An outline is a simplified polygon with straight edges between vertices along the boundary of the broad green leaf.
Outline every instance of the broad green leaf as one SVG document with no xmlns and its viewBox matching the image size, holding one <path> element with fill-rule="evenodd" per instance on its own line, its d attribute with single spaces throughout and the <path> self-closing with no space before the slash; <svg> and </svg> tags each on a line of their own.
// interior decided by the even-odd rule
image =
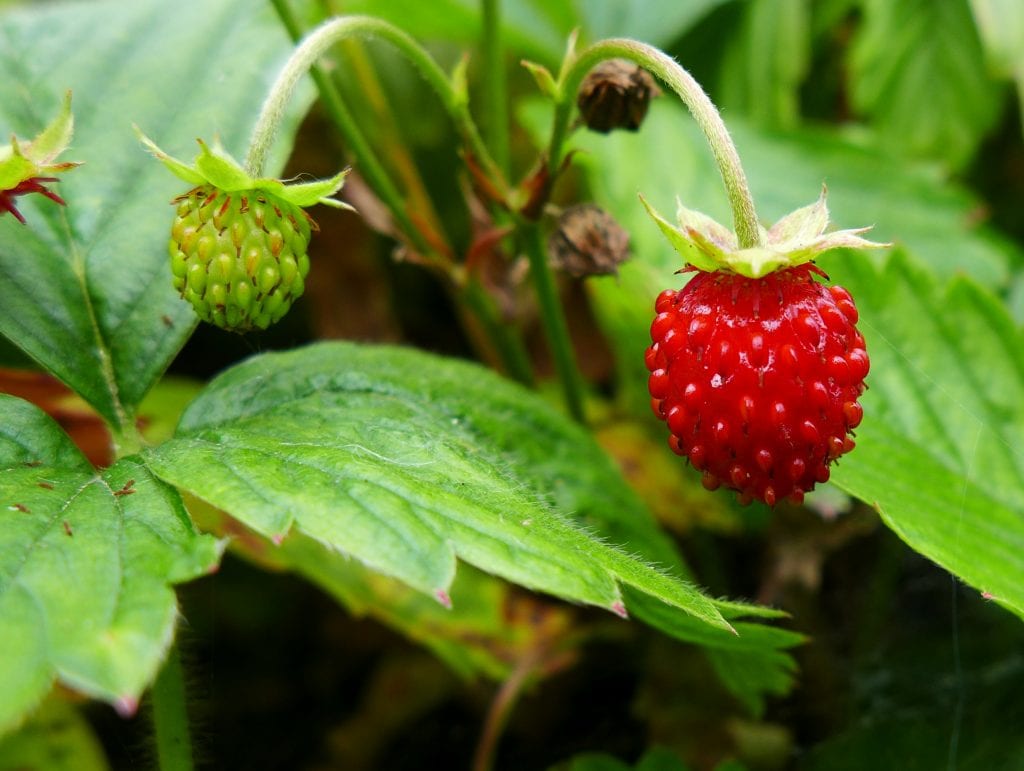
<svg viewBox="0 0 1024 771">
<path fill-rule="evenodd" d="M 989 74 L 967 0 L 863 0 L 864 14 L 851 54 L 851 94 L 855 107 L 870 118 L 885 140 L 898 151 L 915 156 L 942 160 L 956 170 L 968 162 L 982 138 L 998 117 L 1002 91 Z"/>
<path fill-rule="evenodd" d="M 105 771 L 110 768 L 100 743 L 88 722 L 76 709 L 66 702 L 50 699 L 42 705 L 18 731 L 0 740 L 0 769 L 15 769 L 27 771 Z"/>
<path fill-rule="evenodd" d="M 901 254 L 880 269 L 859 257 L 842 254 L 830 259 L 822 266 L 855 296 L 872 364 L 863 401 L 865 420 L 857 432 L 858 449 L 842 460 L 832 477 L 840 488 L 874 505 L 888 525 L 910 546 L 1024 618 L 1024 455 L 1019 444 L 1024 432 L 1024 336 L 1000 302 L 965 277 L 941 288 L 927 272 Z"/>
<path fill-rule="evenodd" d="M 463 676 L 482 675 L 503 680 L 517 663 L 549 648 L 551 638 L 565 631 L 567 620 L 557 607 L 527 600 L 512 593 L 508 584 L 466 565 L 460 568 L 448 593 L 452 607 L 446 608 L 433 599 L 392 578 L 385 576 L 301 533 L 293 533 L 277 548 L 250 533 L 235 544 L 236 550 L 259 563 L 299 573 L 326 590 L 357 615 L 370 615 L 426 646 Z M 765 694 L 784 695 L 793 683 L 796 664 L 785 650 L 804 641 L 800 635 L 759 624 L 736 622 L 740 637 L 695 619 L 636 591 L 627 593 L 628 606 L 635 617 L 681 641 L 702 646 L 726 687 L 755 715 L 762 711 Z M 609 473 L 606 465 L 575 466 L 575 485 L 562 485 L 557 503 L 562 510 L 583 514 L 588 530 L 613 543 L 628 545 L 631 552 L 688 578 L 689 573 L 672 544 L 649 517 L 630 500 L 607 494 Z M 219 533 L 238 532 L 222 514 L 193 499 L 188 507 L 203 529 Z M 774 618 L 783 615 L 766 608 L 715 600 L 716 607 L 728 619 L 756 616 Z"/>
<path fill-rule="evenodd" d="M 754 130 L 732 118 L 729 125 L 741 153 L 762 218 L 769 223 L 805 204 L 828 183 L 829 207 L 837 229 L 875 224 L 868 237 L 878 241 L 893 241 L 908 248 L 944 278 L 965 272 L 992 286 L 1007 281 L 1009 261 L 1023 259 L 1019 249 L 987 227 L 971 222 L 980 202 L 960 189 L 937 179 L 931 172 L 898 162 L 890 156 L 818 130 L 768 135 Z M 619 278 L 591 280 L 589 284 L 601 326 L 614 344 L 624 397 L 641 413 L 648 414 L 643 350 L 648 344 L 655 297 L 666 288 L 679 288 L 685 279 L 673 275 L 682 262 L 646 214 L 636 197 L 638 192 L 663 211 L 672 209 L 677 194 L 687 208 L 698 209 L 722 222 L 730 222 L 729 210 L 720 178 L 701 134 L 680 106 L 663 98 L 654 103 L 639 135 L 620 132 L 606 136 L 579 133 L 571 144 L 584 150 L 574 158 L 584 171 L 596 202 L 608 209 L 630 233 L 633 259 L 621 267 Z M 543 125 L 541 111 L 530 111 L 527 122 L 534 127 Z M 884 253 L 878 251 L 870 259 L 881 260 Z"/>
<path fill-rule="evenodd" d="M 798 124 L 800 116 L 799 89 L 808 68 L 810 57 L 810 26 L 808 0 L 755 0 L 744 5 L 742 26 L 739 33 L 729 38 L 722 68 L 720 89 L 721 107 L 727 110 L 735 109 L 741 111 L 757 124 L 769 128 L 792 128 Z"/>
<path fill-rule="evenodd" d="M 172 152 L 192 156 L 195 137 L 217 133 L 228 148 L 241 152 L 264 95 L 288 51 L 288 41 L 268 3 L 255 10 L 241 0 L 187 0 L 171 4 L 152 1 L 126 3 L 104 0 L 90 3 L 54 4 L 6 12 L 0 19 L 0 135 L 33 136 L 55 112 L 66 89 L 72 89 L 75 133 L 68 157 L 86 164 L 63 174 L 56 188 L 69 205 L 65 208 L 34 195 L 20 200 L 29 225 L 0 216 L 0 268 L 5 280 L 0 295 L 0 332 L 81 394 L 118 430 L 130 425 L 134 409 L 194 328 L 194 312 L 171 288 L 166 246 L 173 209 L 167 204 L 184 186 L 143 150 L 131 130 L 134 121 Z M 295 118 L 279 144 L 284 150 Z"/>
<path fill-rule="evenodd" d="M 712 625 L 729 628 L 712 601 L 685 582 L 633 556 L 613 532 L 603 541 L 585 530 L 594 501 L 647 513 L 608 459 L 588 435 L 530 393 L 477 366 L 406 350 L 335 343 L 255 357 L 216 378 L 184 414 L 176 438 L 147 453 L 147 462 L 161 478 L 226 511 L 262 535 L 281 541 L 293 528 L 443 601 L 454 576 L 456 558 L 529 588 L 623 612 L 620 584 L 633 586 Z M 570 510 L 561 503 L 568 498 L 578 505 Z M 571 510 L 584 528 L 565 516 Z"/>
<path fill-rule="evenodd" d="M 102 473 L 96 472 L 55 423 L 32 404 L 0 394 L 0 630 L 0 734 L 15 726 L 46 694 L 55 679 L 76 690 L 131 711 L 155 673 L 172 638 L 177 610 L 171 585 L 202 575 L 216 565 L 220 550 L 214 538 L 197 535 L 177 493 L 153 477 L 137 458 L 125 458 Z"/>
</svg>

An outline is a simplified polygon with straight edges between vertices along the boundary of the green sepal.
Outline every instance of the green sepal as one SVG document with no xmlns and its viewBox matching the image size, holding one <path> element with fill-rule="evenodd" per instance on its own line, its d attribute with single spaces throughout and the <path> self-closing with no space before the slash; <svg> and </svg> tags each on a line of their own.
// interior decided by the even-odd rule
<svg viewBox="0 0 1024 771">
<path fill-rule="evenodd" d="M 264 191 L 281 200 L 303 208 L 319 204 L 352 210 L 351 206 L 330 196 L 340 190 L 348 173 L 347 169 L 328 179 L 302 183 L 287 184 L 277 178 L 256 178 L 249 175 L 237 161 L 216 142 L 212 148 L 201 139 L 197 140 L 201 148 L 192 165 L 186 164 L 163 151 L 136 126 L 135 131 L 141 143 L 176 176 L 193 185 L 209 184 L 225 192 Z"/>
<path fill-rule="evenodd" d="M 760 228 L 761 245 L 739 249 L 737 236 L 726 227 L 701 212 L 691 210 L 678 203 L 677 214 L 678 226 L 673 225 L 652 208 L 641 195 L 641 201 L 652 218 L 687 264 L 706 272 L 725 271 L 756 279 L 773 272 L 811 262 L 824 253 L 837 248 L 858 249 L 886 248 L 892 244 L 872 242 L 859 236 L 871 228 L 848 229 L 826 233 L 829 221 L 825 187 L 816 202 L 785 215 L 769 229 Z"/>
<path fill-rule="evenodd" d="M 53 173 L 65 171 L 81 164 L 77 162 L 52 163 L 70 144 L 73 133 L 73 116 L 71 110 L 71 91 L 67 91 L 62 101 L 62 107 L 57 116 L 31 142 L 20 142 L 15 136 L 11 137 L 10 145 L 0 147 L 0 190 L 8 190 L 33 177 L 47 176 Z"/>
<path fill-rule="evenodd" d="M 528 60 L 522 60 L 520 63 L 532 76 L 538 87 L 543 94 L 556 102 L 561 101 L 561 89 L 549 70 L 542 65 Z"/>
<path fill-rule="evenodd" d="M 644 207 L 677 252 L 684 257 L 686 263 L 705 271 L 713 271 L 718 269 L 717 264 L 703 253 L 692 240 L 688 238 L 682 231 L 671 224 L 654 209 L 641 194 L 639 198 Z"/>
<path fill-rule="evenodd" d="M 469 102 L 468 71 L 469 58 L 468 54 L 464 54 L 456 63 L 450 76 L 450 82 L 452 89 L 452 106 L 461 109 L 467 109 Z"/>
</svg>

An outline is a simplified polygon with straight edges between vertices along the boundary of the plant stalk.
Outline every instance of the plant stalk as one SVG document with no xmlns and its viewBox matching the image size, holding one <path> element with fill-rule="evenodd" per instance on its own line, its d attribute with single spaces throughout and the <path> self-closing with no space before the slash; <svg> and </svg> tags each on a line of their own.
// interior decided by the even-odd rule
<svg viewBox="0 0 1024 771">
<path fill-rule="evenodd" d="M 315 64 L 310 64 L 310 70 L 325 109 L 341 134 L 361 173 L 390 211 L 401 231 L 416 250 L 429 259 L 434 267 L 441 268 L 450 280 L 449 285 L 462 303 L 477 320 L 500 358 L 508 375 L 525 385 L 532 386 L 534 381 L 531 365 L 523 344 L 516 333 L 498 319 L 494 304 L 484 289 L 471 280 L 460 280 L 446 256 L 437 252 L 409 217 L 402 194 L 366 138 L 330 77 Z M 302 36 L 301 29 L 286 0 L 271 0 L 289 35 L 297 42 Z M 253 148 L 256 144 L 257 131 L 262 135 L 273 134 L 268 117 L 253 135 Z M 351 36 L 368 34 L 350 26 L 333 33 L 340 37 Z M 446 88 L 441 96 L 447 107 L 451 91 L 442 73 L 440 77 Z M 435 76 L 441 70 L 430 60 Z M 271 101 L 269 96 L 263 108 L 265 114 Z M 284 95 L 284 87 L 274 89 Z M 284 79 L 284 70 L 278 82 Z M 332 44 L 326 43 L 324 51 Z M 294 88 L 294 79 L 289 88 Z M 283 98 L 287 104 L 287 93 Z"/>
<path fill-rule="evenodd" d="M 583 378 L 577 366 L 565 316 L 559 299 L 553 274 L 548 264 L 547 253 L 539 225 L 533 222 L 526 222 L 520 227 L 530 265 L 530 270 L 539 304 L 542 322 L 562 388 L 564 401 L 571 416 L 580 423 L 585 422 L 583 391 Z"/>
<path fill-rule="evenodd" d="M 529 677 L 535 671 L 536 663 L 534 656 L 527 656 L 519 661 L 497 692 L 486 717 L 481 737 L 477 745 L 471 767 L 473 771 L 492 771 L 499 740 L 506 726 L 516 704 Z"/>
<path fill-rule="evenodd" d="M 151 690 L 152 712 L 157 750 L 158 766 L 161 771 L 193 771 L 192 747 L 186 707 L 186 695 L 183 672 L 177 647 L 173 644 Z"/>
<path fill-rule="evenodd" d="M 760 228 L 749 186 L 736 149 L 717 109 L 695 79 L 672 58 L 652 46 L 631 39 L 615 38 L 595 43 L 579 54 L 564 71 L 560 80 L 561 101 L 557 104 L 548 154 L 549 172 L 554 176 L 561 163 L 563 148 L 576 95 L 585 76 L 595 65 L 606 59 L 620 58 L 627 59 L 643 67 L 658 77 L 677 94 L 688 108 L 706 137 L 723 180 L 733 214 L 734 227 L 741 249 L 761 246 Z"/>
<path fill-rule="evenodd" d="M 377 157 L 355 119 L 345 104 L 338 90 L 325 72 L 314 63 L 308 70 L 316 86 L 325 111 L 342 136 L 349 151 L 356 160 L 360 173 L 388 208 L 402 232 L 419 252 L 425 255 L 431 255 L 431 250 L 426 240 L 415 226 L 408 214 L 402 195 Z M 295 42 L 303 36 L 298 23 L 286 0 L 271 0 L 287 32 Z M 252 139 L 255 143 L 255 131 Z M 250 156 L 254 151 L 250 147 Z"/>
<path fill-rule="evenodd" d="M 483 25 L 482 44 L 484 78 L 483 105 L 486 121 L 484 125 L 489 146 L 497 167 L 506 178 L 510 169 L 510 144 L 508 124 L 507 80 L 504 57 L 504 49 L 501 33 L 501 0 L 482 0 L 482 19 Z"/>
</svg>

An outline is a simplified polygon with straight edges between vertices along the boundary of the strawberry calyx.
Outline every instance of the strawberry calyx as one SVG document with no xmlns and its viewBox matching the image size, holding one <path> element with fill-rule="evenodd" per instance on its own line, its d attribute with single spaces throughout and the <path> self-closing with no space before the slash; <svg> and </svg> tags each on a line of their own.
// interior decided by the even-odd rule
<svg viewBox="0 0 1024 771">
<path fill-rule="evenodd" d="M 196 139 L 201 149 L 191 165 L 185 163 L 164 152 L 136 126 L 136 133 L 143 145 L 173 173 L 181 179 L 195 186 L 210 185 L 226 193 L 257 191 L 265 192 L 280 200 L 302 208 L 323 204 L 336 208 L 353 210 L 348 204 L 331 197 L 343 187 L 348 168 L 330 178 L 310 182 L 290 183 L 274 178 L 252 177 L 216 140 L 212 148 L 201 139 Z"/>
<path fill-rule="evenodd" d="M 892 244 L 873 242 L 859 236 L 871 227 L 826 232 L 829 222 L 825 186 L 816 202 L 786 215 L 768 229 L 760 227 L 760 244 L 741 248 L 735 232 L 703 213 L 686 208 L 677 198 L 677 225 L 673 225 L 654 209 L 641 194 L 640 199 L 647 211 L 675 249 L 690 266 L 706 272 L 722 271 L 756 279 L 777 271 L 811 262 L 823 253 L 837 248 L 860 249 L 886 248 Z"/>
<path fill-rule="evenodd" d="M 45 184 L 59 181 L 52 175 L 82 165 L 78 162 L 56 162 L 56 158 L 68 148 L 73 134 L 73 117 L 71 111 L 71 92 L 67 91 L 64 97 L 61 110 L 51 123 L 46 126 L 31 142 L 20 141 L 12 134 L 9 146 L 0 146 L 0 213 L 9 212 L 24 225 L 25 219 L 15 204 L 15 197 L 33 193 L 37 193 L 61 205 L 65 203 L 61 197 L 47 188 Z"/>
</svg>

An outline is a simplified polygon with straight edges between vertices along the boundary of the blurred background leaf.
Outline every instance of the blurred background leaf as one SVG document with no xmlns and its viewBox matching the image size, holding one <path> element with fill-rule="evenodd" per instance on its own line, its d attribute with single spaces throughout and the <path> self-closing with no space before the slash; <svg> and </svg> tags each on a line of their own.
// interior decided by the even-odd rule
<svg viewBox="0 0 1024 771">
<path fill-rule="evenodd" d="M 743 6 L 741 23 L 728 43 L 721 70 L 720 110 L 743 112 L 752 122 L 765 128 L 794 128 L 800 121 L 800 87 L 807 74 L 810 61 L 810 12 L 808 0 L 752 0 Z"/>
<path fill-rule="evenodd" d="M 524 56 L 550 66 L 557 66 L 565 52 L 567 36 L 574 29 L 579 28 L 582 42 L 591 42 L 606 37 L 633 37 L 658 46 L 667 45 L 713 9 L 727 0 L 688 0 L 682 3 L 671 0 L 618 0 L 612 3 L 601 0 L 505 0 L 502 4 L 502 23 L 507 46 L 518 57 Z M 330 0 L 327 4 L 333 13 L 364 13 L 386 18 L 420 39 L 471 44 L 480 40 L 480 4 L 475 0 L 434 0 L 428 4 L 412 0 Z"/>
<path fill-rule="evenodd" d="M 1002 89 L 989 75 L 968 0 L 899 0 L 863 0 L 863 22 L 859 27 L 851 58 L 852 98 L 857 109 L 870 117 L 886 144 L 907 156 L 940 160 L 959 170 L 971 157 L 1000 114 Z"/>
<path fill-rule="evenodd" d="M 5 769 L 31 771 L 107 771 L 110 767 L 104 754 L 102 746 L 87 720 L 72 705 L 57 698 L 51 698 L 45 702 L 17 732 L 0 739 L 0 768 Z"/>
<path fill-rule="evenodd" d="M 1021 126 L 1024 130 L 1024 6 L 1014 0 L 970 0 L 971 9 L 981 38 L 990 71 L 1015 82 Z"/>
</svg>

